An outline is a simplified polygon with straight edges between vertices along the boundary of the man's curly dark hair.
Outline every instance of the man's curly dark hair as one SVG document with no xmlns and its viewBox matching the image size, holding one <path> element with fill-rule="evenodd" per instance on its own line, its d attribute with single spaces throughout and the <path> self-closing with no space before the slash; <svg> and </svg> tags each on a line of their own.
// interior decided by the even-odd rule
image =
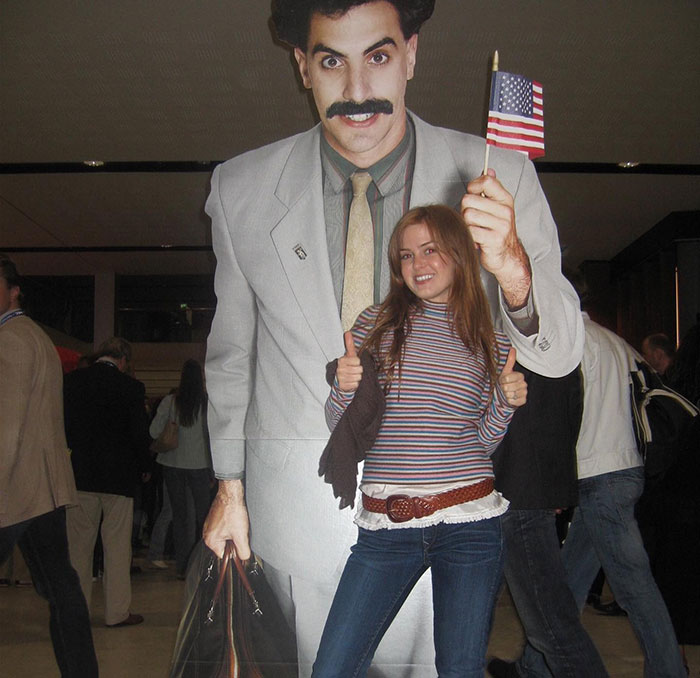
<svg viewBox="0 0 700 678">
<path fill-rule="evenodd" d="M 272 19 L 277 36 L 282 41 L 306 51 L 311 15 L 317 13 L 330 17 L 340 17 L 352 8 L 377 0 L 272 0 Z M 434 9 L 435 0 L 385 0 L 395 7 L 399 15 L 401 29 L 406 40 L 418 32 L 423 23 L 429 19 Z"/>
</svg>

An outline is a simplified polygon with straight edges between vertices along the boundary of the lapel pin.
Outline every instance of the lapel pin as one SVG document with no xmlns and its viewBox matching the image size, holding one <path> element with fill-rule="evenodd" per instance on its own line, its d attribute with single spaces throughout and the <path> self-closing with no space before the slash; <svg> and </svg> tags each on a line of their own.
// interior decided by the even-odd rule
<svg viewBox="0 0 700 678">
<path fill-rule="evenodd" d="M 307 258 L 307 254 L 303 248 L 301 244 L 296 244 L 293 249 L 296 254 L 300 260 L 303 260 Z"/>
</svg>

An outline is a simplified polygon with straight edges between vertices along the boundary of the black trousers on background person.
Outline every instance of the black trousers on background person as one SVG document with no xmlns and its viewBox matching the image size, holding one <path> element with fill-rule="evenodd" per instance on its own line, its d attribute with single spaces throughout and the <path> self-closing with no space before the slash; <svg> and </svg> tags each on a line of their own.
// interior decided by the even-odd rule
<svg viewBox="0 0 700 678">
<path fill-rule="evenodd" d="M 60 508 L 43 515 L 0 529 L 0 563 L 8 557 L 17 542 L 31 574 L 37 593 L 48 601 L 50 612 L 50 633 L 56 658 L 62 678 L 97 678 L 98 668 L 93 642 L 89 614 L 77 574 L 70 563 L 66 530 L 65 508 Z"/>
<path fill-rule="evenodd" d="M 162 465 L 163 478 L 168 492 L 171 505 L 173 518 L 172 523 L 176 562 L 176 572 L 179 577 L 184 577 L 186 572 L 189 558 L 193 548 L 202 536 L 203 525 L 211 505 L 211 488 L 210 484 L 211 472 L 209 468 L 195 469 L 187 469 Z M 192 494 L 193 502 L 194 516 L 188 516 L 188 504 L 187 495 L 188 491 Z M 191 531 L 194 524 L 194 532 Z"/>
</svg>

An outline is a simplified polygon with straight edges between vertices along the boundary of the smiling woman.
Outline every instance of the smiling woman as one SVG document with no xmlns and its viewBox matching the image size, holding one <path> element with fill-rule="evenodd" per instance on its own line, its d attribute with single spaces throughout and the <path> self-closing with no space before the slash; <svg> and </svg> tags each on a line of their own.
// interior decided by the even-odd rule
<svg viewBox="0 0 700 678">
<path fill-rule="evenodd" d="M 442 204 L 411 209 L 398 223 L 388 244 L 392 286 L 383 304 L 365 309 L 345 337 L 346 352 L 339 359 L 326 406 L 326 417 L 333 434 L 321 460 L 322 470 L 337 495 L 349 504 L 355 500 L 354 484 L 346 493 L 341 480 L 342 448 L 353 445 L 349 428 L 371 428 L 371 421 L 362 413 L 383 394 L 383 414 L 367 444 L 361 483 L 362 501 L 355 519 L 360 535 L 346 563 L 322 636 L 312 676 L 316 678 L 341 678 L 348 675 L 365 676 L 381 639 L 421 575 L 430 569 L 433 591 L 436 666 L 439 675 L 482 676 L 489 630 L 503 563 L 501 517 L 508 504 L 494 488 L 490 454 L 501 441 L 516 407 L 524 404 L 527 390 L 523 375 L 512 370 L 516 357 L 504 334 L 494 331 L 479 273 L 479 262 L 469 230 L 458 213 Z"/>
<path fill-rule="evenodd" d="M 455 264 L 451 257 L 441 252 L 434 240 L 428 227 L 423 221 L 406 227 L 402 235 L 400 249 L 401 273 L 405 283 L 414 294 L 421 299 L 441 303 L 447 303 L 454 276 Z"/>
</svg>

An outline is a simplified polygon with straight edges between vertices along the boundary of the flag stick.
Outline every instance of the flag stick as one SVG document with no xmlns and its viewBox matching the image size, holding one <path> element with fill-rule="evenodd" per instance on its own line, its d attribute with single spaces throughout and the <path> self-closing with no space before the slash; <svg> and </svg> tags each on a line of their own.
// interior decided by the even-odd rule
<svg viewBox="0 0 700 678">
<path fill-rule="evenodd" d="M 494 83 L 494 79 L 493 74 L 498 72 L 499 60 L 498 52 L 497 49 L 494 53 L 492 69 L 489 103 L 488 106 L 490 112 L 490 103 L 493 91 Z M 483 175 L 487 175 L 488 168 L 489 154 L 490 144 L 486 143 L 484 161 Z M 487 124 L 487 135 L 488 133 L 488 122 Z"/>
</svg>

